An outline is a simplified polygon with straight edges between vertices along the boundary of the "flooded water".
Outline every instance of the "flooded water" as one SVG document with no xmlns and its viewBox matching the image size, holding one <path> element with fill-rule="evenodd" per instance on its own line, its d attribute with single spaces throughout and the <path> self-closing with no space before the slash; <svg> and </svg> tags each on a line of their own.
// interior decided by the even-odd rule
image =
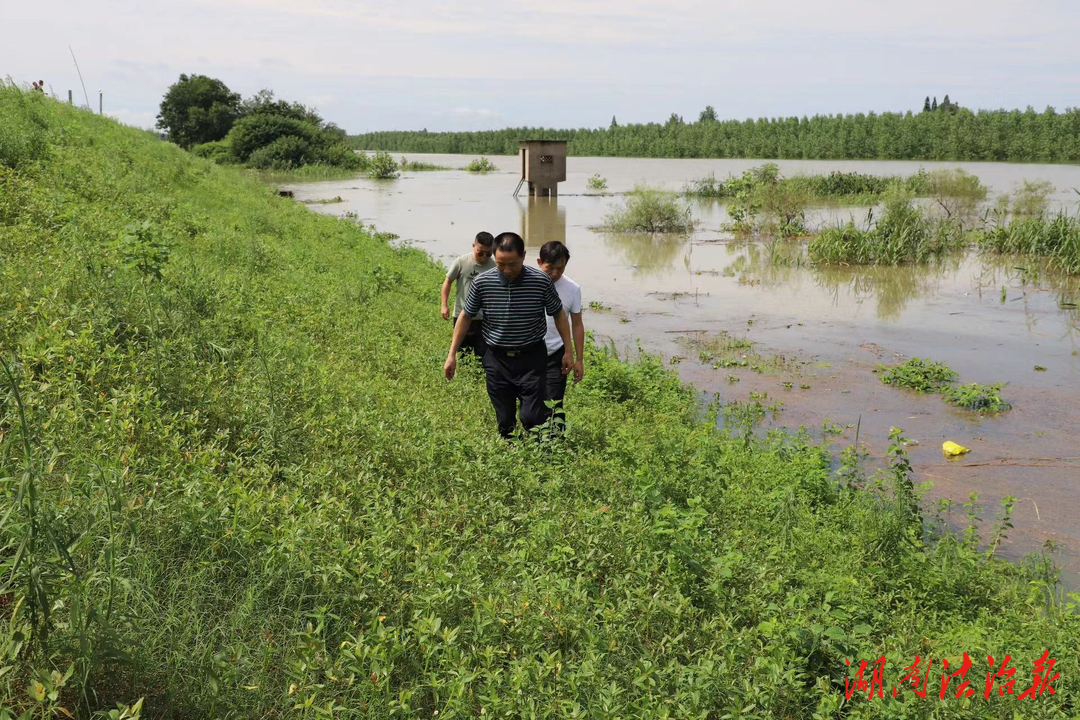
<svg viewBox="0 0 1080 720">
<path fill-rule="evenodd" d="M 929 499 L 950 498 L 957 502 L 952 519 L 963 518 L 961 504 L 975 491 L 985 509 L 984 534 L 989 534 L 1002 496 L 1016 496 L 1015 527 L 1001 551 L 1014 560 L 1051 542 L 1074 587 L 1080 574 L 1080 317 L 1076 308 L 1080 282 L 1041 274 L 1033 261 L 965 255 L 928 268 L 824 268 L 806 263 L 803 244 L 740 241 L 720 229 L 727 220 L 724 206 L 710 201 L 692 206 L 698 229 L 690 238 L 608 234 L 593 230 L 622 198 L 587 195 L 585 181 L 596 172 L 607 178 L 610 192 L 623 192 L 642 182 L 674 189 L 711 173 L 724 179 L 762 161 L 571 158 L 559 198 L 515 198 L 516 157 L 495 157 L 500 171 L 483 175 L 454 171 L 407 173 L 392 182 L 357 179 L 290 186 L 299 201 L 339 197 L 345 202 L 310 206 L 316 211 L 338 215 L 350 212 L 447 263 L 468 250 L 477 231 L 517 231 L 525 237 L 531 261 L 544 241 L 563 240 L 573 254 L 566 273 L 584 287 L 586 327 L 623 352 L 640 346 L 674 360 L 679 373 L 708 396 L 718 393 L 724 401 L 746 401 L 752 393 L 768 393 L 767 403 L 783 402 L 772 424 L 792 428 L 803 425 L 842 448 L 858 438 L 880 456 L 891 426 L 903 428 L 919 481 L 933 481 Z M 907 175 L 922 168 L 960 167 L 980 177 L 994 195 L 1015 189 L 1023 180 L 1045 180 L 1056 186 L 1055 205 L 1070 206 L 1080 185 L 1080 166 L 958 163 L 778 161 L 783 176 L 844 170 L 881 175 Z M 960 374 L 960 382 L 1008 383 L 1003 393 L 1014 409 L 989 418 L 951 407 L 936 395 L 920 395 L 882 385 L 874 369 L 914 356 L 943 361 Z M 701 349 L 726 331 L 728 338 L 751 340 L 752 348 L 725 354 L 726 363 L 701 358 Z M 831 208 L 814 211 L 811 225 L 865 217 L 866 208 Z M 409 154 L 409 159 L 459 168 L 473 158 L 466 156 Z M 973 450 L 958 460 L 946 461 L 940 449 L 950 439 Z"/>
</svg>

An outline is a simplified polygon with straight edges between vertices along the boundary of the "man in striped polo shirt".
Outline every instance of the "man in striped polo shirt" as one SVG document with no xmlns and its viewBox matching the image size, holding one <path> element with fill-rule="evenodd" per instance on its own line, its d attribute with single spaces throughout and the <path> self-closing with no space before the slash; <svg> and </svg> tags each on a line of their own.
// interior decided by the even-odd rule
<svg viewBox="0 0 1080 720">
<path fill-rule="evenodd" d="M 474 279 L 463 309 L 455 325 L 451 346 L 444 368 L 445 377 L 451 381 L 456 373 L 457 353 L 473 319 L 482 311 L 484 316 L 483 335 L 487 348 L 483 357 L 488 393 L 496 414 L 500 434 L 508 439 L 517 425 L 517 403 L 521 401 L 520 420 L 526 431 L 544 423 L 552 413 L 545 403 L 547 350 L 544 338 L 547 330 L 546 316 L 552 316 L 565 348 L 562 363 L 562 374 L 568 374 L 573 367 L 569 324 L 559 296 L 551 279 L 539 269 L 525 266 L 525 245 L 519 234 L 507 232 L 495 238 L 495 269 L 483 272 Z"/>
</svg>

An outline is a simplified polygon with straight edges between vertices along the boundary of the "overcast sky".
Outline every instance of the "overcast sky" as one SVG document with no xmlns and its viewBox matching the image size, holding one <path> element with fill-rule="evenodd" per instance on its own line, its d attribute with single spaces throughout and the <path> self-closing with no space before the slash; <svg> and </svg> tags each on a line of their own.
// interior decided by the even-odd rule
<svg viewBox="0 0 1080 720">
<path fill-rule="evenodd" d="M 105 92 L 105 110 L 130 124 L 151 127 L 162 95 L 181 72 L 214 75 L 245 96 L 267 86 L 281 97 L 317 106 L 325 116 L 352 132 L 381 129 L 481 129 L 511 126 L 606 126 L 613 115 L 621 122 L 663 121 L 674 111 L 692 120 L 706 104 L 713 104 L 721 118 L 918 109 L 925 95 L 945 96 L 973 108 L 1070 106 L 1080 104 L 1080 3 L 1072 0 L 774 0 L 550 0 L 546 2 L 389 0 L 56 0 L 46 3 L 2 1 L 5 30 L 0 48 L 0 74 L 21 82 L 41 78 L 61 97 L 73 88 L 80 103 L 84 98 L 67 46 L 73 46 L 94 108 L 99 88 Z"/>
</svg>

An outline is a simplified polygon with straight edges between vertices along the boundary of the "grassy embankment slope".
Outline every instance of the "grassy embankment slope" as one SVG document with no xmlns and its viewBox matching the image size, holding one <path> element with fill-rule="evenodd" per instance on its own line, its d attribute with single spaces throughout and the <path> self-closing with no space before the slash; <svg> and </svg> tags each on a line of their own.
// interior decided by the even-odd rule
<svg viewBox="0 0 1080 720">
<path fill-rule="evenodd" d="M 1023 568 L 992 561 L 953 535 L 925 545 L 901 459 L 881 490 L 835 479 L 823 452 L 799 437 L 730 437 L 694 419 L 693 398 L 656 361 L 626 364 L 592 351 L 585 381 L 569 396 L 571 428 L 565 447 L 499 442 L 477 369 L 448 384 L 440 375 L 449 330 L 434 311 L 442 270 L 419 251 L 396 249 L 368 229 L 310 212 L 232 169 L 217 167 L 142 133 L 38 96 L 0 89 L 0 347 L 17 383 L 0 388 L 0 535 L 0 708 L 38 708 L 27 689 L 38 670 L 74 670 L 55 700 L 77 716 L 145 696 L 144 716 L 163 717 L 449 717 L 476 716 L 597 717 L 836 716 L 850 659 L 887 657 L 886 700 L 850 702 L 844 717 L 880 717 L 888 711 L 956 717 L 1073 714 L 1080 685 L 1080 621 L 1040 584 L 1038 563 Z M 955 659 L 969 651 L 979 698 L 971 707 L 888 694 L 916 655 Z M 1058 658 L 1057 694 L 1032 702 L 980 697 L 985 656 L 1013 653 L 1019 694 L 1044 647 Z"/>
</svg>

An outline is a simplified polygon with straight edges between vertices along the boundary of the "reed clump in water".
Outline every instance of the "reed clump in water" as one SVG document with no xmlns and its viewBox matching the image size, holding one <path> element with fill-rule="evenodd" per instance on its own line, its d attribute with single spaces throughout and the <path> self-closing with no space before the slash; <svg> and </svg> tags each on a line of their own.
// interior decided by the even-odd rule
<svg viewBox="0 0 1080 720">
<path fill-rule="evenodd" d="M 1049 269 L 1072 275 L 1080 274 L 1080 217 L 1061 212 L 1051 218 L 1041 214 L 1033 217 L 1014 218 L 1011 222 L 987 229 L 979 236 L 979 247 L 992 252 L 1046 258 Z"/>
<path fill-rule="evenodd" d="M 887 194 L 881 219 L 874 223 L 872 211 L 867 215 L 867 229 L 858 228 L 853 221 L 824 230 L 809 243 L 808 249 L 811 259 L 819 263 L 838 264 L 895 265 L 926 262 L 947 252 L 963 247 L 966 242 L 962 226 L 952 220 L 932 218 L 923 210 L 913 204 L 911 195 L 897 188 Z"/>
</svg>

